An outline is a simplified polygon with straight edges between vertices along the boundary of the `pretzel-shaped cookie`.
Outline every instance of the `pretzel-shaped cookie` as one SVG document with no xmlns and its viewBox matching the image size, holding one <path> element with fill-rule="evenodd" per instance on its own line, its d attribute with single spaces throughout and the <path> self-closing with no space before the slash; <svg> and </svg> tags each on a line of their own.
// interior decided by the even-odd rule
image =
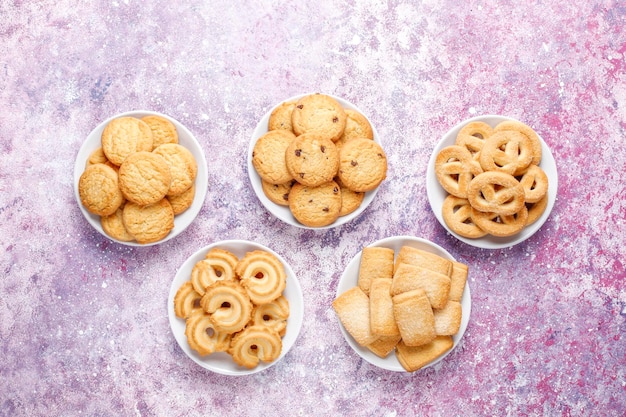
<svg viewBox="0 0 626 417">
<path fill-rule="evenodd" d="M 537 202 L 533 203 L 525 203 L 528 209 L 528 213 L 527 226 L 533 223 L 539 219 L 545 210 L 547 206 L 548 202 L 548 195 L 547 193 L 542 199 Z"/>
<path fill-rule="evenodd" d="M 479 121 L 471 122 L 461 128 L 457 135 L 455 143 L 456 145 L 466 147 L 475 158 L 477 158 L 487 138 L 493 134 L 493 128 L 487 123 Z"/>
<path fill-rule="evenodd" d="M 472 219 L 472 209 L 467 199 L 463 199 L 452 195 L 448 195 L 443 202 L 442 211 L 443 218 L 447 226 L 454 232 L 464 237 L 471 238 L 479 238 L 485 236 L 486 232 L 476 225 Z"/>
<path fill-rule="evenodd" d="M 480 165 L 484 171 L 499 171 L 514 175 L 519 175 L 524 172 L 531 162 L 533 158 L 533 151 L 530 140 L 527 136 L 515 131 L 501 131 L 496 132 L 485 141 L 479 156 Z"/>
<path fill-rule="evenodd" d="M 520 211 L 511 215 L 500 215 L 488 212 L 482 212 L 472 209 L 472 213 L 471 216 L 476 225 L 491 235 L 501 237 L 506 237 L 514 235 L 522 230 L 526 226 L 528 217 L 528 211 L 525 205 L 522 205 Z"/>
<path fill-rule="evenodd" d="M 525 124 L 519 121 L 507 120 L 500 123 L 494 127 L 494 132 L 505 131 L 515 131 L 521 133 L 529 138 L 531 145 L 533 153 L 532 164 L 537 165 L 541 162 L 542 156 L 542 147 L 541 142 L 538 135 L 532 128 Z"/>
<path fill-rule="evenodd" d="M 535 203 L 542 199 L 546 194 L 548 190 L 548 178 L 546 173 L 537 165 L 531 165 L 525 173 L 524 173 L 519 181 L 525 192 L 525 201 L 528 203 Z"/>
<path fill-rule="evenodd" d="M 511 215 L 520 211 L 525 202 L 525 198 L 524 189 L 516 178 L 509 174 L 497 171 L 488 171 L 477 175 L 470 183 L 468 189 L 468 201 L 474 209 L 484 212 L 492 212 L 502 216 Z"/>
<path fill-rule="evenodd" d="M 441 185 L 448 193 L 461 198 L 467 198 L 467 191 L 469 183 L 477 175 L 483 171 L 480 165 L 473 159 L 472 155 L 468 149 L 464 147 L 456 145 L 452 145 L 442 149 L 437 155 L 435 163 L 435 171 L 438 181 Z"/>
</svg>

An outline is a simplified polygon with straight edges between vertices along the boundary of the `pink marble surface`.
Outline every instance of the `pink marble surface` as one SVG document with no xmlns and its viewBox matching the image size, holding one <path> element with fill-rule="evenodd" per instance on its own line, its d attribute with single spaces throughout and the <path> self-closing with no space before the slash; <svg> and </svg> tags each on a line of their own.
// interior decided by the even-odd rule
<svg viewBox="0 0 626 417">
<path fill-rule="evenodd" d="M 440 416 L 497 415 L 598 416 L 623 415 L 626 409 L 626 302 L 625 283 L 626 155 L 626 7 L 618 0 L 575 2 L 517 1 L 329 2 L 228 2 L 100 1 L 2 1 L 0 17 L 0 416 L 90 416 L 295 415 Z M 288 96 L 315 91 L 341 96 L 361 107 L 376 125 L 389 157 L 389 175 L 373 204 L 356 220 L 337 229 L 316 232 L 291 227 L 271 217 L 257 200 L 247 179 L 245 153 L 256 122 L 270 107 Z M 359 359 L 343 339 L 331 303 L 342 270 L 363 245 L 393 235 L 412 235 L 432 240 L 471 267 L 472 317 L 460 346 L 439 365 L 413 374 L 386 372 Z M 305 319 L 297 343 L 280 364 L 250 377 L 228 377 L 205 371 L 185 356 L 170 332 L 165 301 L 177 268 L 200 247 L 224 238 L 253 240 L 271 247 L 290 261 L 304 292 Z M 209 192 L 199 217 L 187 231 L 161 246 L 133 248 L 117 245 L 95 232 L 83 218 L 74 199 L 72 173 L 75 156 L 90 130 L 115 113 L 137 109 L 160 111 L 181 121 L 197 135 L 208 158 Z M 534 237 L 510 249 L 482 250 L 457 241 L 439 225 L 429 207 L 425 185 L 426 164 L 436 142 L 449 128 L 468 117 L 490 113 L 518 118 L 537 129 L 553 151 L 559 171 L 559 194 L 550 219 Z"/>
</svg>

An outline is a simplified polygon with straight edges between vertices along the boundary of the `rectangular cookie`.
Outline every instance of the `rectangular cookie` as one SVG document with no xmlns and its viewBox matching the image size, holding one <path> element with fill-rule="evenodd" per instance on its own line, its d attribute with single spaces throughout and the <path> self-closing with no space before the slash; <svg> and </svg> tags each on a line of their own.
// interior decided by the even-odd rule
<svg viewBox="0 0 626 417">
<path fill-rule="evenodd" d="M 434 340 L 427 344 L 413 347 L 408 346 L 402 341 L 399 342 L 396 347 L 396 355 L 398 360 L 406 371 L 411 372 L 418 370 L 439 357 L 453 347 L 453 341 L 451 336 L 437 336 Z"/>
<path fill-rule="evenodd" d="M 418 287 L 417 289 L 401 293 L 397 295 L 393 296 L 393 304 L 394 316 L 401 335 L 404 342 L 407 346 L 417 346 L 426 344 L 433 340 L 436 336 L 434 324 L 434 314 L 425 291 Z"/>
<path fill-rule="evenodd" d="M 458 332 L 461 324 L 462 314 L 462 307 L 460 302 L 450 300 L 442 309 L 433 309 L 435 324 L 435 331 L 437 335 L 453 335 Z"/>
<path fill-rule="evenodd" d="M 394 316 L 393 303 L 390 291 L 392 282 L 392 279 L 384 278 L 376 278 L 371 281 L 369 300 L 370 300 L 370 314 L 371 330 L 373 334 L 380 336 L 395 336 L 400 334 Z"/>
<path fill-rule="evenodd" d="M 461 301 L 461 300 L 466 283 L 468 274 L 468 266 L 462 263 L 454 261 L 453 264 L 452 272 L 450 276 L 451 286 L 450 288 L 449 299 L 455 301 Z"/>
<path fill-rule="evenodd" d="M 393 352 L 397 344 L 401 340 L 401 336 L 399 334 L 395 336 L 383 336 L 366 346 L 369 350 L 378 356 L 382 358 L 386 358 L 391 352 Z"/>
<path fill-rule="evenodd" d="M 391 291 L 392 296 L 419 288 L 425 290 L 432 307 L 433 308 L 441 308 L 447 303 L 450 289 L 450 278 L 447 276 L 422 267 L 404 263 L 400 263 L 394 273 Z"/>
<path fill-rule="evenodd" d="M 404 263 L 422 267 L 439 273 L 448 276 L 450 276 L 452 269 L 452 262 L 438 255 L 419 249 L 409 246 L 402 246 L 400 249 L 396 258 L 396 270 L 399 264 Z"/>
<path fill-rule="evenodd" d="M 365 247 L 363 249 L 362 248 L 358 279 L 358 285 L 365 293 L 369 295 L 371 279 L 379 278 L 392 278 L 394 267 L 394 259 L 395 253 L 393 249 L 381 247 Z"/>
<path fill-rule="evenodd" d="M 377 336 L 372 334 L 370 324 L 369 298 L 358 286 L 354 286 L 340 295 L 333 301 L 332 305 L 342 324 L 346 330 L 360 346 L 366 346 L 376 340 Z"/>
</svg>

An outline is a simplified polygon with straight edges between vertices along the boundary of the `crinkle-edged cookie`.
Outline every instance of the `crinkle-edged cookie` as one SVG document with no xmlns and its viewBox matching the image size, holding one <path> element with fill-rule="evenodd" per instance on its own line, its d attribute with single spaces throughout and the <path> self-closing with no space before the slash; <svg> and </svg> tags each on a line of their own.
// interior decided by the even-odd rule
<svg viewBox="0 0 626 417">
<path fill-rule="evenodd" d="M 108 165 L 100 163 L 96 163 L 87 167 L 80 177 L 78 186 L 80 199 L 85 208 L 91 213 L 102 216 L 107 216 L 114 213 L 120 207 L 124 201 L 124 197 L 118 185 L 118 173 Z"/>
<path fill-rule="evenodd" d="M 286 183 L 282 184 L 272 184 L 262 179 L 261 183 L 262 189 L 266 197 L 271 201 L 276 204 L 283 206 L 289 206 L 289 195 L 292 187 L 296 180 L 292 180 Z"/>
<path fill-rule="evenodd" d="M 287 169 L 292 177 L 299 183 L 308 186 L 314 187 L 329 182 L 336 176 L 339 165 L 339 154 L 333 141 L 325 137 L 318 132 L 313 132 L 300 135 L 293 140 L 286 149 L 285 158 Z"/>
<path fill-rule="evenodd" d="M 289 206 L 292 213 L 296 220 L 306 226 L 313 227 L 320 227 L 328 225 L 334 222 L 338 218 L 341 209 L 342 201 L 340 187 L 333 181 L 315 187 L 311 187 L 296 183 L 293 186 L 289 195 Z"/>
<path fill-rule="evenodd" d="M 170 170 L 171 180 L 167 195 L 177 195 L 182 193 L 189 189 L 193 184 L 196 178 L 198 169 L 196 161 L 192 153 L 188 149 L 181 145 L 173 143 L 167 143 L 159 146 L 152 152 L 164 158 Z"/>
<path fill-rule="evenodd" d="M 319 132 L 322 136 L 335 142 L 340 138 L 344 131 L 346 123 L 346 114 L 344 109 L 339 102 L 330 96 L 317 93 L 304 96 L 298 100 L 292 113 L 292 122 L 293 130 L 296 135 L 300 135 L 314 130 Z"/>
<path fill-rule="evenodd" d="M 355 138 L 345 143 L 340 149 L 339 154 L 339 168 L 338 175 L 343 185 L 357 192 L 366 192 L 374 189 L 386 178 L 387 170 L 387 158 L 385 153 L 381 146 L 373 140 L 362 138 Z"/>
<path fill-rule="evenodd" d="M 152 151 L 153 147 L 153 136 L 152 131 L 148 125 L 140 119 L 133 117 L 120 117 L 112 120 L 105 126 L 101 138 L 102 147 L 107 159 L 116 165 L 120 166 L 130 154 L 140 151 Z"/>
<path fill-rule="evenodd" d="M 282 130 L 293 131 L 292 124 L 292 112 L 295 107 L 296 103 L 295 101 L 287 101 L 278 105 L 271 113 L 268 122 L 268 130 L 275 130 L 279 129 Z"/>
<path fill-rule="evenodd" d="M 171 206 L 167 199 L 163 199 L 154 204 L 142 206 L 130 201 L 125 204 L 123 211 L 123 218 L 124 224 L 129 233 L 134 236 L 136 241 L 141 244 L 152 243 L 160 240 L 167 236 L 174 227 L 174 214 Z"/>
<path fill-rule="evenodd" d="M 168 162 L 162 156 L 155 153 L 142 151 L 129 155 L 119 169 L 119 186 L 127 200 L 131 201 L 139 205 L 148 205 L 153 204 L 165 197 L 170 188 L 171 180 L 171 174 Z"/>
<path fill-rule="evenodd" d="M 292 180 L 293 178 L 287 167 L 286 159 L 285 157 L 287 148 L 296 137 L 291 131 L 280 129 L 269 131 L 257 139 L 252 154 L 252 164 L 256 171 L 262 179 L 272 184 L 283 184 Z"/>
<path fill-rule="evenodd" d="M 148 115 L 141 118 L 141 120 L 147 124 L 151 129 L 153 137 L 153 149 L 154 149 L 163 144 L 168 143 L 179 143 L 178 134 L 176 127 L 171 121 L 164 117 L 157 115 Z"/>
</svg>

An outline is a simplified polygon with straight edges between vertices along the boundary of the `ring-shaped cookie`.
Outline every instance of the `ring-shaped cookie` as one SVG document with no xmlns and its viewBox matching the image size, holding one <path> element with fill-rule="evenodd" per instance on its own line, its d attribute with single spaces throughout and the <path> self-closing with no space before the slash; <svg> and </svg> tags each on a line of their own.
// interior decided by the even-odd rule
<svg viewBox="0 0 626 417">
<path fill-rule="evenodd" d="M 513 131 L 499 131 L 487 138 L 482 148 L 478 159 L 483 170 L 486 171 L 499 171 L 514 175 L 518 175 L 524 172 L 531 163 L 534 155 L 530 140 L 529 138 L 521 133 Z"/>
<path fill-rule="evenodd" d="M 252 303 L 245 289 L 237 281 L 217 281 L 206 288 L 206 291 L 201 300 L 201 305 L 204 311 L 210 315 L 210 319 L 217 331 L 229 333 L 237 332 L 243 329 L 250 319 L 253 307 Z"/>
<path fill-rule="evenodd" d="M 547 194 L 548 188 L 548 182 L 549 182 L 547 174 L 537 165 L 531 165 L 521 177 L 519 181 L 525 192 L 525 199 L 526 203 L 534 203 L 539 201 Z"/>
<path fill-rule="evenodd" d="M 472 219 L 476 225 L 487 232 L 488 234 L 499 237 L 505 237 L 512 236 L 518 233 L 527 225 L 528 211 L 524 204 L 518 212 L 511 215 L 498 215 L 494 213 L 482 212 L 476 210 L 472 210 Z"/>
<path fill-rule="evenodd" d="M 542 199 L 537 202 L 533 203 L 526 203 L 526 207 L 528 208 L 528 214 L 527 225 L 531 224 L 538 220 L 544 212 L 548 204 L 548 195 L 547 193 Z"/>
<path fill-rule="evenodd" d="M 481 150 L 485 141 L 493 132 L 493 128 L 487 123 L 480 121 L 475 121 L 467 124 L 461 128 L 457 135 L 455 142 L 456 145 L 466 147 L 475 158 Z"/>
<path fill-rule="evenodd" d="M 442 149 L 437 155 L 435 162 L 435 171 L 437 179 L 440 184 L 448 193 L 460 198 L 467 198 L 467 192 L 468 186 L 474 177 L 482 172 L 480 165 L 473 159 L 472 155 L 468 149 L 464 147 L 456 145 L 452 145 Z"/>
<path fill-rule="evenodd" d="M 461 236 L 469 238 L 479 238 L 485 236 L 487 233 L 475 224 L 471 215 L 472 209 L 467 199 L 456 197 L 452 195 L 448 195 L 444 200 L 442 207 L 442 216 L 447 226 L 454 232 Z"/>
<path fill-rule="evenodd" d="M 195 309 L 191 314 L 186 321 L 185 333 L 189 346 L 203 356 L 217 352 L 221 352 L 225 351 L 229 348 L 232 335 L 228 333 L 218 331 L 210 320 L 210 316 L 200 309 Z"/>
<path fill-rule="evenodd" d="M 520 211 L 525 202 L 525 198 L 524 189 L 516 178 L 509 174 L 497 171 L 489 171 L 477 175 L 470 183 L 468 189 L 468 200 L 472 207 L 477 210 L 483 212 L 490 212 L 505 216 L 514 214 Z"/>
<path fill-rule="evenodd" d="M 494 132 L 505 131 L 514 131 L 519 132 L 523 134 L 528 137 L 531 143 L 532 148 L 533 152 L 532 164 L 539 165 L 541 161 L 542 157 L 542 146 L 540 138 L 537 134 L 532 128 L 525 124 L 519 121 L 511 120 L 507 120 L 500 123 L 494 127 Z"/>
<path fill-rule="evenodd" d="M 190 315 L 192 311 L 200 306 L 201 295 L 195 291 L 191 282 L 187 280 L 178 290 L 174 298 L 174 310 L 177 317 L 185 319 Z"/>
<path fill-rule="evenodd" d="M 260 361 L 267 362 L 271 362 L 275 360 L 279 357 L 282 350 L 282 340 L 279 334 L 274 330 L 268 327 L 253 325 L 238 333 L 232 339 L 228 351 L 232 356 L 234 362 L 241 366 L 248 368 L 253 368 L 257 366 Z"/>
<path fill-rule="evenodd" d="M 263 325 L 271 328 L 276 331 L 279 335 L 283 336 L 286 332 L 287 320 L 290 313 L 289 302 L 285 296 L 281 296 L 269 303 L 256 306 L 253 310 L 251 320 L 254 325 Z"/>
<path fill-rule="evenodd" d="M 205 259 L 196 263 L 193 268 L 191 274 L 191 281 L 196 292 L 203 296 L 207 287 L 215 282 L 222 280 L 234 281 L 236 277 L 235 272 L 235 267 L 238 261 L 237 256 L 226 250 L 218 248 L 214 248 L 206 253 Z"/>
<path fill-rule="evenodd" d="M 283 264 L 272 253 L 261 250 L 255 250 L 246 254 L 237 264 L 235 271 L 254 304 L 263 304 L 271 302 L 281 295 L 286 286 L 286 275 Z"/>
</svg>

